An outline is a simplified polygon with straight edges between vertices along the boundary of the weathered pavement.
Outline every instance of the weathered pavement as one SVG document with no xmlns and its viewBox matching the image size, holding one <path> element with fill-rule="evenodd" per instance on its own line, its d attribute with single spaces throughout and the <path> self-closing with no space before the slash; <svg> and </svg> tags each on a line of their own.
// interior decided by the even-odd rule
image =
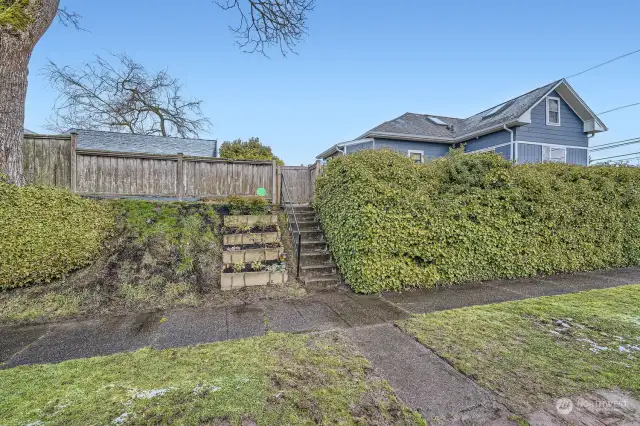
<svg viewBox="0 0 640 426">
<path fill-rule="evenodd" d="M 427 418 L 443 424 L 515 424 L 508 419 L 509 413 L 491 394 L 460 373 L 432 352 L 395 327 L 392 322 L 408 317 L 410 313 L 424 313 L 461 307 L 561 294 L 640 283 L 640 268 L 625 268 L 613 270 L 561 275 L 541 278 L 495 281 L 451 287 L 383 294 L 379 296 L 356 295 L 349 291 L 337 291 L 318 293 L 305 299 L 266 301 L 250 305 L 216 308 L 183 309 L 91 320 L 19 327 L 0 327 L 0 368 L 10 368 L 19 365 L 56 362 L 77 358 L 105 355 L 148 347 L 159 349 L 192 345 L 262 335 L 268 331 L 285 332 L 319 332 L 337 330 L 345 333 L 407 404 Z M 562 424 L 563 420 L 555 417 L 552 408 L 532 414 L 529 420 L 531 425 Z M 587 413 L 577 424 L 606 424 Z"/>
<path fill-rule="evenodd" d="M 542 278 L 496 281 L 424 290 L 413 290 L 402 293 L 384 293 L 382 297 L 358 295 L 348 291 L 323 292 L 300 300 L 271 300 L 250 305 L 216 308 L 182 309 L 92 320 L 74 321 L 41 325 L 0 327 L 0 369 L 27 364 L 58 362 L 69 359 L 95 356 L 135 350 L 145 347 L 164 348 L 185 346 L 260 335 L 268 331 L 285 332 L 309 332 L 355 328 L 387 323 L 407 317 L 409 313 L 424 313 L 447 309 L 603 288 L 635 283 L 640 283 L 640 268 L 624 268 L 605 271 L 559 275 Z"/>
</svg>

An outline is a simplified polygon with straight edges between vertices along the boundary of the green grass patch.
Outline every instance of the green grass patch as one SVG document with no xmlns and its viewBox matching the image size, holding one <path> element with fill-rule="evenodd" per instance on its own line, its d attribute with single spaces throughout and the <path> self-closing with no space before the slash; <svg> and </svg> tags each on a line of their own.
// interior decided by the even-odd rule
<svg viewBox="0 0 640 426">
<path fill-rule="evenodd" d="M 260 425 L 291 424 L 424 424 L 420 417 L 402 405 L 385 382 L 372 376 L 370 365 L 337 335 L 316 336 L 272 334 L 257 338 L 162 351 L 147 349 L 132 353 L 63 362 L 59 364 L 21 367 L 0 371 L 0 417 L 5 425 L 20 425 L 38 422 L 54 425 L 93 424 L 109 424 L 120 418 L 124 424 L 247 424 L 253 421 Z"/>
<path fill-rule="evenodd" d="M 546 297 L 418 315 L 399 323 L 400 327 L 447 360 L 461 372 L 477 380 L 479 384 L 501 394 L 517 407 L 526 408 L 544 403 L 550 398 L 564 397 L 598 389 L 620 388 L 640 395 L 640 284 L 603 290 L 596 290 L 568 295 Z"/>
</svg>

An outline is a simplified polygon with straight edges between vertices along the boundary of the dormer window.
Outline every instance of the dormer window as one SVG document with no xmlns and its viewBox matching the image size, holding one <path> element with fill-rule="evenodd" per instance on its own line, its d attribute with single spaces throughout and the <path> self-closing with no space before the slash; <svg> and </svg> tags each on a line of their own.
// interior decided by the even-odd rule
<svg viewBox="0 0 640 426">
<path fill-rule="evenodd" d="M 546 101 L 547 111 L 547 125 L 556 126 L 560 126 L 560 99 L 556 97 L 547 97 Z"/>
</svg>

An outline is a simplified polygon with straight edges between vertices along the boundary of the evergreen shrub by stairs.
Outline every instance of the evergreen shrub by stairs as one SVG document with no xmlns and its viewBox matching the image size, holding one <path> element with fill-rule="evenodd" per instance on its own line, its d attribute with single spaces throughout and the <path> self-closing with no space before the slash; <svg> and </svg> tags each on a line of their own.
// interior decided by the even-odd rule
<svg viewBox="0 0 640 426">
<path fill-rule="evenodd" d="M 640 264 L 640 168 L 612 166 L 585 167 L 562 164 L 537 164 L 515 165 L 493 153 L 468 155 L 453 149 L 449 155 L 425 164 L 415 164 L 403 155 L 387 150 L 363 150 L 354 154 L 330 160 L 322 176 L 317 179 L 315 207 L 334 257 L 346 281 L 354 290 L 364 293 L 504 278 L 511 278 Z"/>
</svg>

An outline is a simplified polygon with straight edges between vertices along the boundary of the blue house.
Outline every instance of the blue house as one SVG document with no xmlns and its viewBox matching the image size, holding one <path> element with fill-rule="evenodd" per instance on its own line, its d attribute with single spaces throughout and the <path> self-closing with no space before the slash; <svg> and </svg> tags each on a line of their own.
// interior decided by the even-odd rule
<svg viewBox="0 0 640 426">
<path fill-rule="evenodd" d="M 389 148 L 402 152 L 415 161 L 421 163 L 427 160 L 445 155 L 451 147 L 464 147 L 465 152 L 473 153 L 493 151 L 517 163 L 556 162 L 584 165 L 589 164 L 589 140 L 597 133 L 609 130 L 578 95 L 565 79 L 551 83 L 467 118 L 455 118 L 432 115 L 406 113 L 399 117 L 381 124 L 354 140 L 337 144 L 318 155 L 317 159 L 323 160 L 365 149 Z"/>
</svg>

